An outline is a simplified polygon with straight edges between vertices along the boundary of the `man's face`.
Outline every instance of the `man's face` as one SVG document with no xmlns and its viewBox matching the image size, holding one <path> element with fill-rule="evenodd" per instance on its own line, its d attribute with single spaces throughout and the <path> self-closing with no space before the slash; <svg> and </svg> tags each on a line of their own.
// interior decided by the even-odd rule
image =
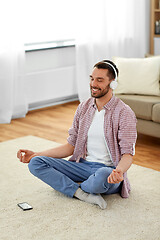
<svg viewBox="0 0 160 240">
<path fill-rule="evenodd" d="M 94 68 L 91 75 L 90 76 L 90 84 L 91 96 L 96 98 L 100 98 L 106 95 L 108 92 L 110 88 L 109 85 L 111 82 L 108 76 L 107 77 L 108 71 L 108 69 L 102 69 Z"/>
</svg>

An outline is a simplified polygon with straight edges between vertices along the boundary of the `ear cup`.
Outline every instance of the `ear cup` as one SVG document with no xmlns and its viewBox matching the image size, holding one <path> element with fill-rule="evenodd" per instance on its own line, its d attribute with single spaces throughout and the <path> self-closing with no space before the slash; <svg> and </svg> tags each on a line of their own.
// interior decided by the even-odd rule
<svg viewBox="0 0 160 240">
<path fill-rule="evenodd" d="M 117 80 L 117 76 L 118 78 L 117 73 L 117 72 L 114 66 L 110 63 L 106 61 L 104 61 L 105 64 L 111 66 L 113 69 L 115 74 L 115 78 L 110 84 L 110 88 L 114 90 L 115 89 L 116 89 L 118 85 Z"/>
<path fill-rule="evenodd" d="M 110 88 L 114 90 L 115 89 L 116 89 L 118 85 L 117 80 L 116 82 L 115 80 L 110 83 Z"/>
</svg>

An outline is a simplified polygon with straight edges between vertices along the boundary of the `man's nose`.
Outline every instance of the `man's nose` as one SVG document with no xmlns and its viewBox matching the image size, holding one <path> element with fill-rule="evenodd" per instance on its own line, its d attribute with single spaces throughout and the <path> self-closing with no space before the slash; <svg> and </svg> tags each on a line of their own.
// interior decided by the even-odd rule
<svg viewBox="0 0 160 240">
<path fill-rule="evenodd" d="M 95 79 L 91 81 L 91 86 L 93 87 L 97 87 L 97 81 Z"/>
</svg>

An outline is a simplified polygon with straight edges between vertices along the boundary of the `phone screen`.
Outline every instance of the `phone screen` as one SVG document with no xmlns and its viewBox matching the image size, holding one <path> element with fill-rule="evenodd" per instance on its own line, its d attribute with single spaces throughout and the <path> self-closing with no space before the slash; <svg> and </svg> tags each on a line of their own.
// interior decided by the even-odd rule
<svg viewBox="0 0 160 240">
<path fill-rule="evenodd" d="M 17 205 L 22 209 L 25 211 L 26 210 L 30 210 L 34 208 L 26 202 L 22 202 L 24 203 L 18 203 Z"/>
</svg>

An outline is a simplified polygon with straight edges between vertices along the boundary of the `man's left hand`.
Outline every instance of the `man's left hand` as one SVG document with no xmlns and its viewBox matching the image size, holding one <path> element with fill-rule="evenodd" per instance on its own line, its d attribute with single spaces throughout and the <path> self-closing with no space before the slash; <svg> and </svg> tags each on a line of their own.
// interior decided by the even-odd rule
<svg viewBox="0 0 160 240">
<path fill-rule="evenodd" d="M 118 183 L 122 181 L 123 181 L 123 172 L 122 171 L 118 169 L 114 169 L 110 175 L 109 175 L 108 179 L 108 183 L 114 183 L 112 184 Z"/>
</svg>

